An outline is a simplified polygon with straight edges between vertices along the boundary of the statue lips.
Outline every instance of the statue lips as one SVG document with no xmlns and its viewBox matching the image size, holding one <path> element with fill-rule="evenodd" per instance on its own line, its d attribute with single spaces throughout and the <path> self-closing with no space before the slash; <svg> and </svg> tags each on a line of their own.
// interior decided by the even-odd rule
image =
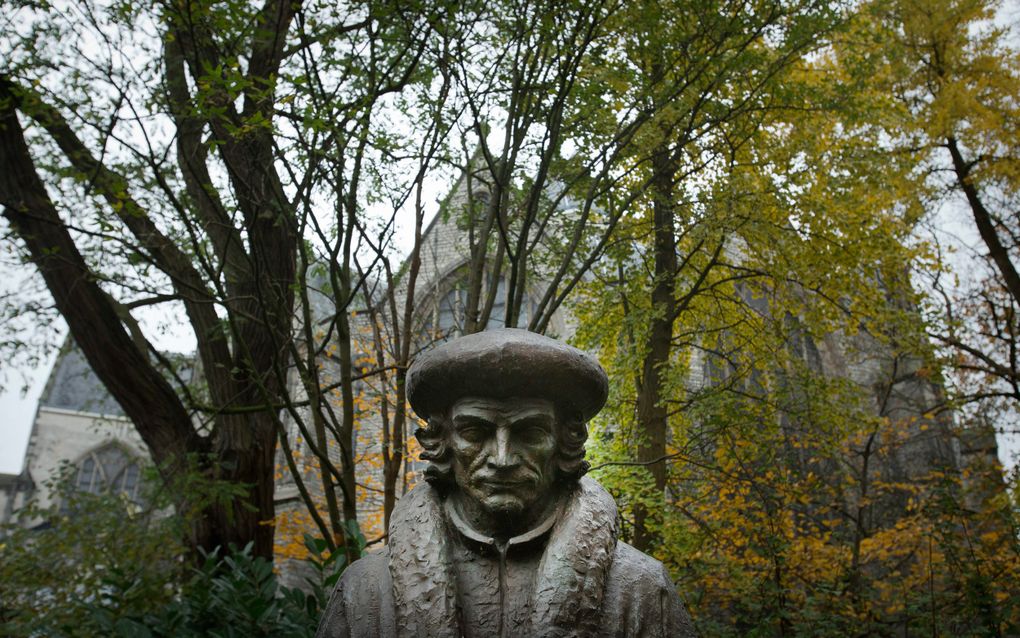
<svg viewBox="0 0 1020 638">
<path fill-rule="evenodd" d="M 516 492 L 527 488 L 535 482 L 531 477 L 511 477 L 495 475 L 483 475 L 478 478 L 480 483 L 493 492 Z"/>
<path fill-rule="evenodd" d="M 526 485 L 526 481 L 486 481 L 485 484 L 491 488 L 498 491 L 513 491 Z"/>
</svg>

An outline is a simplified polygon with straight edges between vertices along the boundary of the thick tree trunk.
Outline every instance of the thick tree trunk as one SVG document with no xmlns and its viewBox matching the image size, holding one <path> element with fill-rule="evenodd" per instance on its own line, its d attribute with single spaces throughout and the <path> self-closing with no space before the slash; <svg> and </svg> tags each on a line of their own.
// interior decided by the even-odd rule
<svg viewBox="0 0 1020 638">
<path fill-rule="evenodd" d="M 95 373 L 134 424 L 167 485 L 174 489 L 179 511 L 195 514 L 187 540 L 192 548 L 210 551 L 231 542 L 241 548 L 251 542 L 256 555 L 272 558 L 273 485 L 275 433 L 271 414 L 221 416 L 230 425 L 219 428 L 214 442 L 202 436 L 193 428 L 192 419 L 177 393 L 123 324 L 114 302 L 98 284 L 47 193 L 28 150 L 16 111 L 17 98 L 8 84 L 0 85 L 0 203 L 16 235 L 25 243 L 71 333 Z M 249 495 L 223 503 L 215 499 L 196 513 L 190 500 L 194 495 L 178 488 L 185 473 L 198 469 L 208 477 L 245 485 Z"/>
<path fill-rule="evenodd" d="M 216 466 L 207 467 L 207 472 L 217 479 L 243 488 L 243 497 L 224 502 L 215 502 L 208 506 L 193 524 L 195 532 L 194 545 L 206 550 L 234 545 L 239 549 L 251 542 L 253 554 L 271 560 L 274 554 L 275 506 L 274 496 L 275 480 L 275 430 L 273 414 L 255 413 L 246 418 L 248 429 L 253 434 L 240 445 L 238 441 L 221 440 L 216 442 L 213 457 Z"/>
</svg>

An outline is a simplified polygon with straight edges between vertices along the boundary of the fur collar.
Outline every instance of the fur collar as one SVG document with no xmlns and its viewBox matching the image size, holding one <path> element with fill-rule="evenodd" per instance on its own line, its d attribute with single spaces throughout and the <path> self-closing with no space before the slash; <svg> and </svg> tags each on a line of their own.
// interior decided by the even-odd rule
<svg viewBox="0 0 1020 638">
<path fill-rule="evenodd" d="M 583 477 L 568 495 L 561 515 L 551 530 L 536 576 L 530 634 L 567 638 L 595 634 L 598 628 L 599 614 L 616 544 L 616 506 L 611 496 L 594 480 Z M 455 577 L 451 570 L 441 495 L 426 483 L 417 487 L 401 499 L 394 510 L 390 526 L 389 551 L 398 636 L 457 638 L 460 634 Z"/>
</svg>

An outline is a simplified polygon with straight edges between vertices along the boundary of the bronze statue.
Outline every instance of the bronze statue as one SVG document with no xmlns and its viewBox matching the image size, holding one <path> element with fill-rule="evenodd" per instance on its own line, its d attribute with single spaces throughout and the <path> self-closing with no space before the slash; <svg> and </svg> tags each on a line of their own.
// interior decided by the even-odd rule
<svg viewBox="0 0 1020 638">
<path fill-rule="evenodd" d="M 665 638 L 694 636 L 690 620 L 665 569 L 659 562 L 617 539 L 617 511 L 612 497 L 594 480 L 582 477 L 588 466 L 583 459 L 587 423 L 605 404 L 608 388 L 606 373 L 592 357 L 558 341 L 522 330 L 504 329 L 470 335 L 446 343 L 420 356 L 408 372 L 407 393 L 411 406 L 429 425 L 415 433 L 424 450 L 426 484 L 417 486 L 399 501 L 392 515 L 386 549 L 353 562 L 336 586 L 318 630 L 319 638 L 366 637 L 655 636 Z"/>
</svg>

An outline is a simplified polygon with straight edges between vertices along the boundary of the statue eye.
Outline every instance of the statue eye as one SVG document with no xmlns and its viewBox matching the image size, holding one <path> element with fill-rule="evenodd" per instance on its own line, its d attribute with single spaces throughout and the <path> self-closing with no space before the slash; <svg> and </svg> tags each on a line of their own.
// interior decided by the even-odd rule
<svg viewBox="0 0 1020 638">
<path fill-rule="evenodd" d="M 530 443 L 542 442 L 548 433 L 546 429 L 540 426 L 534 425 L 526 428 L 523 433 L 525 440 Z"/>
<path fill-rule="evenodd" d="M 485 428 L 477 425 L 471 425 L 458 429 L 458 433 L 462 439 L 472 442 L 480 442 L 486 438 L 487 432 Z"/>
</svg>

